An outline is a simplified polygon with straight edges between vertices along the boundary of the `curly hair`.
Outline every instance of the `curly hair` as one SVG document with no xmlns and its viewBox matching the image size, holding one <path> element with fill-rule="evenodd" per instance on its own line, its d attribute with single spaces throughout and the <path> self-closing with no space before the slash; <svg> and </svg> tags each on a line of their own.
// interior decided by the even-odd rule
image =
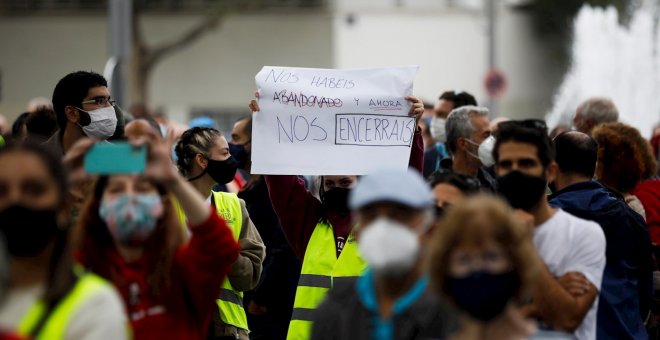
<svg viewBox="0 0 660 340">
<path fill-rule="evenodd" d="M 479 194 L 464 200 L 460 205 L 454 206 L 447 214 L 442 224 L 433 235 L 430 265 L 431 281 L 436 293 L 451 299 L 446 283 L 451 255 L 458 245 L 464 242 L 482 242 L 489 239 L 493 240 L 505 250 L 517 276 L 517 289 L 514 298 L 516 302 L 523 303 L 531 292 L 539 269 L 539 260 L 532 242 L 532 231 L 516 218 L 511 208 L 501 199 L 491 195 Z"/>
<path fill-rule="evenodd" d="M 175 148 L 175 153 L 177 157 L 177 167 L 182 176 L 189 177 L 196 154 L 200 154 L 207 158 L 210 158 L 209 150 L 212 148 L 217 137 L 223 137 L 223 134 L 219 131 L 215 129 L 206 127 L 194 127 L 184 132 L 181 137 Z"/>
<path fill-rule="evenodd" d="M 602 183 L 622 193 L 627 193 L 633 190 L 640 181 L 649 177 L 656 172 L 657 165 L 653 157 L 650 145 L 641 135 L 639 131 L 633 127 L 622 123 L 606 123 L 597 126 L 592 132 L 592 136 L 598 144 L 598 157 L 597 176 Z"/>
</svg>

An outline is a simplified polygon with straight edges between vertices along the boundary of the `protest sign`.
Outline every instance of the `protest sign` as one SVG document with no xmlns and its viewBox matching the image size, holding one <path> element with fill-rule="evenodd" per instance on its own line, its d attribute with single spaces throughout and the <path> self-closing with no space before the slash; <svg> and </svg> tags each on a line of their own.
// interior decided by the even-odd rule
<svg viewBox="0 0 660 340">
<path fill-rule="evenodd" d="M 415 118 L 407 116 L 411 105 L 404 97 L 412 94 L 413 82 L 418 66 L 388 68 L 343 70 L 277 67 L 265 66 L 255 77 L 258 90 L 260 111 L 253 114 L 252 147 L 252 173 L 262 174 L 339 175 L 362 175 L 383 167 L 403 169 L 407 167 L 415 129 Z"/>
</svg>

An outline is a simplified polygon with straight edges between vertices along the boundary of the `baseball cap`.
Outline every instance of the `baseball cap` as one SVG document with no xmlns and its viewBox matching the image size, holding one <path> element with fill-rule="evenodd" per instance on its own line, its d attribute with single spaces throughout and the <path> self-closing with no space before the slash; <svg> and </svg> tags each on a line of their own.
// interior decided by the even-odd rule
<svg viewBox="0 0 660 340">
<path fill-rule="evenodd" d="M 426 208 L 434 205 L 434 197 L 428 185 L 417 171 L 409 169 L 405 170 L 386 169 L 376 171 L 361 178 L 355 187 L 351 192 L 349 198 L 349 208 L 353 210 L 358 209 L 370 204 L 380 202 L 391 202 L 398 203 L 413 208 Z"/>
</svg>

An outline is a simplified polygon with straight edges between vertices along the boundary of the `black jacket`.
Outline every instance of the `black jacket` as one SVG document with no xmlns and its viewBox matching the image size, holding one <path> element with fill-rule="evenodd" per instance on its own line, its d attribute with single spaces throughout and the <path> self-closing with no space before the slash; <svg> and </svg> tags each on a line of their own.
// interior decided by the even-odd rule
<svg viewBox="0 0 660 340">
<path fill-rule="evenodd" d="M 646 334 L 643 321 L 649 310 L 652 297 L 652 266 L 651 243 L 646 224 L 641 216 L 631 210 L 620 196 L 597 181 L 586 181 L 571 185 L 553 194 L 549 199 L 550 204 L 578 217 L 596 222 L 603 228 L 606 239 L 606 264 L 602 281 L 597 319 L 597 338 L 644 338 Z"/>
<path fill-rule="evenodd" d="M 316 309 L 311 340 L 352 339 L 373 339 L 374 314 L 366 309 L 360 300 L 353 280 L 345 283 L 335 285 L 321 305 Z M 445 339 L 456 327 L 454 313 L 433 294 L 427 291 L 402 313 L 394 316 L 394 340 L 415 339 Z"/>
</svg>

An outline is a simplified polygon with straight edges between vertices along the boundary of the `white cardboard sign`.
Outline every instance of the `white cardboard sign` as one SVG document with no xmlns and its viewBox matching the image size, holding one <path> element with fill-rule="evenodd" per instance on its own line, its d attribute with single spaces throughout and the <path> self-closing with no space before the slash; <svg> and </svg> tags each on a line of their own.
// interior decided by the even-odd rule
<svg viewBox="0 0 660 340">
<path fill-rule="evenodd" d="M 415 129 L 415 119 L 407 115 L 411 105 L 404 97 L 412 94 L 413 83 L 418 67 L 414 66 L 387 68 L 342 70 L 280 67 L 265 66 L 255 77 L 260 96 L 258 100 L 260 111 L 253 114 L 252 143 L 252 173 L 259 174 L 320 175 L 363 175 L 381 167 L 407 169 L 411 147 Z"/>
</svg>

